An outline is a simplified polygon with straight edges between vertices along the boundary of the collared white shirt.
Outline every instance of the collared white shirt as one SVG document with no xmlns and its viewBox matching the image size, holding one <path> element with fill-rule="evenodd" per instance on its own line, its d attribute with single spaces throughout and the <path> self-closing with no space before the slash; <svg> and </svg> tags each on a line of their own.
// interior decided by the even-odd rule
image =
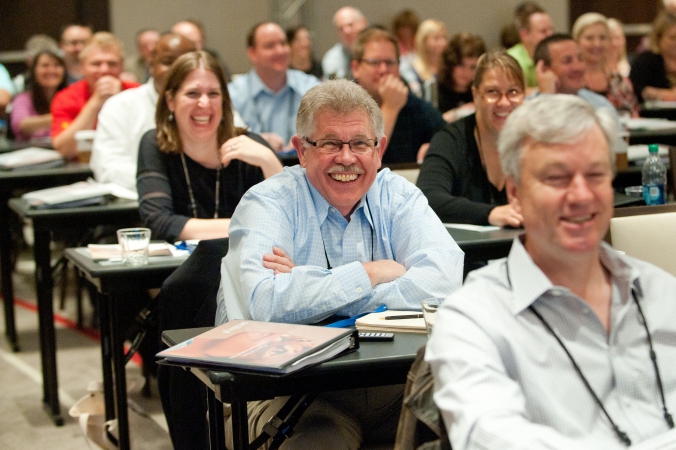
<svg viewBox="0 0 676 450">
<path fill-rule="evenodd" d="M 586 302 L 565 288 L 554 286 L 532 260 L 517 237 L 508 257 L 470 274 L 464 286 L 444 302 L 438 313 L 433 335 L 427 347 L 426 359 L 430 362 L 435 378 L 435 401 L 446 421 L 453 449 L 626 449 L 618 439 L 560 345 L 528 308 L 531 304 L 550 325 L 565 344 L 614 422 L 636 443 L 668 431 L 650 358 L 646 332 L 632 296 L 633 289 L 643 309 L 653 341 L 669 410 L 676 414 L 676 278 L 651 264 L 620 255 L 605 244 L 601 247 L 601 262 L 611 275 L 612 295 L 609 333 Z"/>
</svg>

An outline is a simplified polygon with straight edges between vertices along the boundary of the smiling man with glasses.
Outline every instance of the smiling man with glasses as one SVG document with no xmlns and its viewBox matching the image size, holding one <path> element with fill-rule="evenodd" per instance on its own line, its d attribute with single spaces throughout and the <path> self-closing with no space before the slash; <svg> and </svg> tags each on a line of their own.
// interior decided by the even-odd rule
<svg viewBox="0 0 676 450">
<path fill-rule="evenodd" d="M 433 134 L 444 126 L 445 122 L 439 111 L 429 103 L 411 93 L 399 73 L 399 53 L 397 40 L 388 32 L 374 27 L 361 32 L 353 48 L 352 71 L 358 84 L 364 88 L 374 99 L 380 107 L 384 118 L 385 133 L 389 142 L 382 157 L 384 164 L 414 162 L 422 160 L 426 152 Z"/>
<path fill-rule="evenodd" d="M 444 297 L 461 286 L 463 254 L 415 186 L 387 170 L 379 171 L 382 153 L 386 143 L 382 113 L 373 99 L 355 83 L 343 79 L 326 82 L 309 90 L 302 100 L 296 121 L 297 133 L 292 139 L 301 163 L 253 187 L 244 195 L 232 217 L 229 230 L 230 246 L 222 265 L 222 278 L 216 320 L 217 325 L 233 319 L 310 324 L 371 311 L 384 304 L 391 310 L 419 310 L 421 300 L 432 297 Z M 403 385 L 367 390 L 354 390 L 320 395 L 304 414 L 295 431 L 283 448 L 358 449 L 363 440 L 393 442 L 403 393 Z M 284 399 L 249 404 L 250 435 L 257 435 L 263 425 Z M 354 411 L 350 416 L 342 411 Z"/>
</svg>

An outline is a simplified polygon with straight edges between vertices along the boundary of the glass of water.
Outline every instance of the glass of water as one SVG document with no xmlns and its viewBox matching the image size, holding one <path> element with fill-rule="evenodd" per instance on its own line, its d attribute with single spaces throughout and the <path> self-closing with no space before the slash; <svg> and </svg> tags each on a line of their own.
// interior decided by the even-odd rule
<svg viewBox="0 0 676 450">
<path fill-rule="evenodd" d="M 126 228 L 117 231 L 118 242 L 121 248 L 123 262 L 130 266 L 139 266 L 148 264 L 148 250 L 151 234 L 151 230 L 147 228 Z"/>
</svg>

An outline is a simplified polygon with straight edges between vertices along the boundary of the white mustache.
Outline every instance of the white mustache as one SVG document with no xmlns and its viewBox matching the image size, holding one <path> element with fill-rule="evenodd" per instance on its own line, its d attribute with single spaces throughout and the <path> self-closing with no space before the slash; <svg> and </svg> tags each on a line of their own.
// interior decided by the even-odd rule
<svg viewBox="0 0 676 450">
<path fill-rule="evenodd" d="M 353 165 L 348 166 L 338 165 L 332 166 L 328 171 L 328 173 L 342 173 L 346 172 L 358 174 L 363 174 L 364 170 L 353 164 Z"/>
</svg>

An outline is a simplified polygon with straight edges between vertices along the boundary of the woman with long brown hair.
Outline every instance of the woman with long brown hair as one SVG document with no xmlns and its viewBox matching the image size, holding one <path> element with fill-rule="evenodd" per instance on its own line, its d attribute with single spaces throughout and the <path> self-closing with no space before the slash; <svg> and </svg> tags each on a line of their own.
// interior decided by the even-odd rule
<svg viewBox="0 0 676 450">
<path fill-rule="evenodd" d="M 250 187 L 282 170 L 282 164 L 260 136 L 235 127 L 228 90 L 222 70 L 212 56 L 204 51 L 183 54 L 173 64 L 159 97 L 156 113 L 157 129 L 148 131 L 140 141 L 137 178 L 141 217 L 153 233 L 153 237 L 172 241 L 180 239 L 210 239 L 228 236 L 229 219 L 242 196 Z"/>
</svg>

